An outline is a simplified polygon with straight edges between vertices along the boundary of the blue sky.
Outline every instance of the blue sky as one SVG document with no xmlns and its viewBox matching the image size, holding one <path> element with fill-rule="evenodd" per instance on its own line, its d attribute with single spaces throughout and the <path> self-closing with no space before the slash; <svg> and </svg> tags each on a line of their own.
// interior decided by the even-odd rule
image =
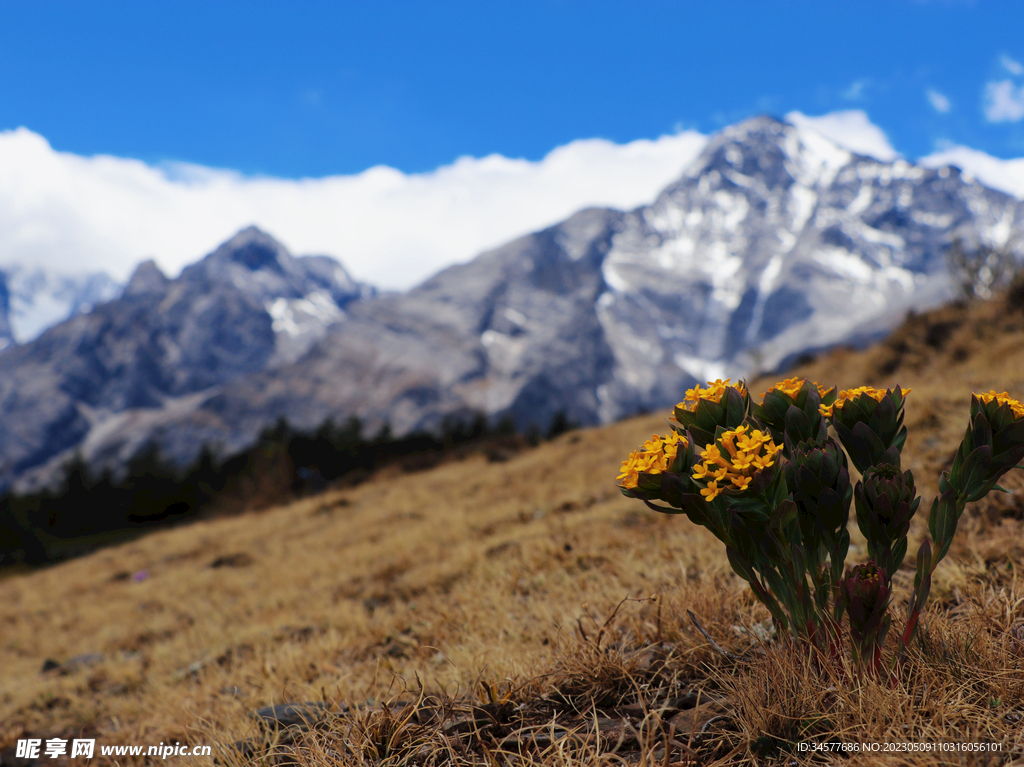
<svg viewBox="0 0 1024 767">
<path fill-rule="evenodd" d="M 560 2 L 556 0 L 503 2 L 390 3 L 42 2 L 0 5 L 0 130 L 24 126 L 42 135 L 59 151 L 132 157 L 151 163 L 172 160 L 291 178 L 354 173 L 381 163 L 406 172 L 425 172 L 465 155 L 539 159 L 552 149 L 576 139 L 598 137 L 621 143 L 690 128 L 706 133 L 755 113 L 820 112 L 862 108 L 904 156 L 919 157 L 943 141 L 967 145 L 1001 158 L 1024 156 L 1024 119 L 992 121 L 985 116 L 986 88 L 1007 81 L 1008 98 L 1024 101 L 1024 70 L 1013 72 L 1003 62 L 1024 62 L 1024 2 L 1000 2 L 727 2 Z"/>
<path fill-rule="evenodd" d="M 890 161 L 894 156 L 960 165 L 984 182 L 1023 198 L 1024 120 L 1024 1 L 893 0 L 838 3 L 805 0 L 585 2 L 550 0 L 414 2 L 58 2 L 0 2 L 0 268 L 16 264 L 67 272 L 101 269 L 124 281 L 139 261 L 152 256 L 171 277 L 249 223 L 263 227 L 296 253 L 327 253 L 338 257 L 356 277 L 386 288 L 404 289 L 446 266 L 560 220 L 588 204 L 629 209 L 645 203 L 681 174 L 716 130 L 758 113 L 794 116 L 849 148 Z"/>
</svg>

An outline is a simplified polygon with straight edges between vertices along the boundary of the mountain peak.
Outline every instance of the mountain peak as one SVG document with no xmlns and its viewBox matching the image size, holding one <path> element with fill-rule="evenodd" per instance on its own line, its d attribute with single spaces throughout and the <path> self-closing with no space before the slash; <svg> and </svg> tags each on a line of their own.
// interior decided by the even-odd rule
<svg viewBox="0 0 1024 767">
<path fill-rule="evenodd" d="M 229 285 L 264 305 L 268 305 L 281 299 L 290 300 L 306 299 L 312 291 L 324 291 L 340 308 L 351 300 L 374 293 L 370 287 L 355 282 L 337 261 L 327 256 L 297 258 L 281 243 L 272 236 L 255 226 L 249 226 L 236 234 L 198 262 L 187 267 L 182 272 L 182 279 L 189 284 L 205 290 L 212 284 Z"/>
<path fill-rule="evenodd" d="M 797 111 L 788 113 L 785 118 L 787 123 L 795 126 L 804 137 L 809 132 L 815 134 L 857 155 L 888 163 L 898 160 L 900 156 L 890 143 L 885 133 L 876 125 L 872 123 L 865 112 L 861 110 L 849 110 L 816 117 L 811 117 Z"/>
<path fill-rule="evenodd" d="M 280 273 L 284 271 L 284 264 L 292 256 L 281 243 L 255 226 L 252 225 L 240 231 L 216 250 L 211 257 L 215 259 L 225 260 L 239 264 L 251 271 L 258 271 L 267 269 Z"/>
<path fill-rule="evenodd" d="M 763 115 L 750 118 L 720 131 L 711 138 L 698 158 L 675 184 L 664 190 L 662 194 L 671 194 L 695 179 L 706 177 L 715 186 L 724 178 L 732 185 L 746 186 L 758 179 L 768 187 L 785 187 L 790 183 L 795 162 L 799 164 L 802 143 L 794 126 L 771 116 Z M 835 146 L 835 151 L 849 159 L 849 154 Z M 816 136 L 819 141 L 832 146 L 829 142 Z"/>
<path fill-rule="evenodd" d="M 169 282 L 154 260 L 150 259 L 139 264 L 133 273 L 122 295 L 129 296 L 162 291 Z"/>
<path fill-rule="evenodd" d="M 883 165 L 907 165 L 892 148 L 877 128 L 869 122 L 863 112 L 851 111 L 818 118 L 807 117 L 794 111 L 782 119 L 768 115 L 756 116 L 725 128 L 710 138 L 704 150 L 679 181 L 664 191 L 670 195 L 693 181 L 704 178 L 714 189 L 723 184 L 731 189 L 761 187 L 763 191 L 788 188 L 793 183 L 811 188 L 823 188 L 831 185 L 837 173 L 852 163 L 875 163 Z"/>
</svg>

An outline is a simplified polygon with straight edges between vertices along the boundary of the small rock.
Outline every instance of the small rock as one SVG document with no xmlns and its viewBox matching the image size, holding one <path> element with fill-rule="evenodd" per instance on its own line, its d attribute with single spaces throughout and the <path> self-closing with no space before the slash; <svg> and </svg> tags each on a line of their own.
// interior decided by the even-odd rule
<svg viewBox="0 0 1024 767">
<path fill-rule="evenodd" d="M 97 664 L 104 660 L 104 655 L 99 653 L 87 653 L 73 657 L 62 663 L 49 658 L 44 661 L 41 671 L 45 673 L 56 671 L 63 675 L 75 670 Z"/>
<path fill-rule="evenodd" d="M 292 726 L 298 726 L 305 729 L 322 720 L 329 709 L 328 704 L 323 702 L 309 702 L 305 703 L 290 703 L 262 708 L 251 714 L 258 719 L 260 724 L 267 729 L 274 729 Z"/>
<path fill-rule="evenodd" d="M 180 680 L 189 677 L 194 677 L 209 663 L 209 659 L 201 659 L 191 663 L 185 667 L 177 670 L 172 677 L 176 680 Z"/>
<path fill-rule="evenodd" d="M 601 740 L 610 747 L 616 750 L 620 748 L 632 748 L 638 744 L 637 731 L 628 721 L 615 719 L 599 718 L 597 722 Z"/>
<path fill-rule="evenodd" d="M 86 653 L 74 657 L 64 662 L 63 667 L 66 671 L 94 665 L 103 661 L 105 657 L 100 653 Z"/>
<path fill-rule="evenodd" d="M 669 700 L 669 707 L 681 710 L 690 709 L 696 706 L 700 701 L 709 702 L 710 698 L 706 693 L 688 692 L 683 695 Z"/>
<path fill-rule="evenodd" d="M 681 711 L 669 720 L 675 727 L 676 732 L 682 734 L 699 733 L 709 720 L 716 717 L 728 715 L 729 711 L 724 705 L 716 701 L 709 701 L 693 708 Z"/>
<path fill-rule="evenodd" d="M 241 567 L 250 565 L 255 561 L 249 554 L 242 552 L 217 557 L 210 565 L 211 568 L 232 567 Z"/>
<path fill-rule="evenodd" d="M 473 731 L 476 725 L 475 720 L 469 717 L 459 717 L 448 721 L 443 724 L 441 729 L 447 735 L 469 732 Z"/>
</svg>

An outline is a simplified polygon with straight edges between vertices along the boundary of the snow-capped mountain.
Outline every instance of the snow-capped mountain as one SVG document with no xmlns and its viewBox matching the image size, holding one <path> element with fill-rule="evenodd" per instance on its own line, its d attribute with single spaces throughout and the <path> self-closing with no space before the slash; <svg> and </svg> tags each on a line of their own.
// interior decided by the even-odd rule
<svg viewBox="0 0 1024 767">
<path fill-rule="evenodd" d="M 592 208 L 444 271 L 407 293 L 368 296 L 325 260 L 293 259 L 267 235 L 249 229 L 170 282 L 152 264 L 139 267 L 124 296 L 43 334 L 36 342 L 0 353 L 0 410 L 12 426 L 0 439 L 0 475 L 46 482 L 60 463 L 78 450 L 91 463 L 116 466 L 151 439 L 178 462 L 192 460 L 204 443 L 228 452 L 249 445 L 261 430 L 283 415 L 300 428 L 359 415 L 370 430 L 388 422 L 396 434 L 438 425 L 446 416 L 477 411 L 545 426 L 559 410 L 578 423 L 606 422 L 641 410 L 669 407 L 694 381 L 776 368 L 803 351 L 876 338 L 911 310 L 936 305 L 954 294 L 943 253 L 953 238 L 1002 245 L 1024 229 L 1024 204 L 947 166 L 927 168 L 899 159 L 887 161 L 850 152 L 806 127 L 759 116 L 714 135 L 699 158 L 651 204 L 628 212 Z"/>
<path fill-rule="evenodd" d="M 28 343 L 48 328 L 76 315 L 89 311 L 95 305 L 115 298 L 121 291 L 121 286 L 105 273 L 97 272 L 74 275 L 57 275 L 40 268 L 33 268 L 22 265 L 0 266 L 0 350 L 13 343 Z"/>
<path fill-rule="evenodd" d="M 172 280 L 165 277 L 151 260 L 139 265 L 121 296 L 47 330 L 36 341 L 0 351 L 0 405 L 5 429 L 0 430 L 0 483 L 33 469 L 45 480 L 66 453 L 77 451 L 115 467 L 143 446 L 155 425 L 192 410 L 208 391 L 241 377 L 292 361 L 342 318 L 347 304 L 374 292 L 352 280 L 340 264 L 324 256 L 293 257 L 276 240 L 251 226 Z"/>
<path fill-rule="evenodd" d="M 404 295 L 382 297 L 353 306 L 350 317 L 294 365 L 234 382 L 201 407 L 234 425 L 230 444 L 240 448 L 270 416 L 284 415 L 301 426 L 312 426 L 328 416 L 359 415 L 373 428 L 387 421 L 397 433 L 437 424 L 446 414 L 473 409 L 543 425 L 559 410 L 581 424 L 601 422 L 672 404 L 692 382 L 776 368 L 802 352 L 841 343 L 858 343 L 880 336 L 908 312 L 949 300 L 954 289 L 943 253 L 952 239 L 1002 244 L 1024 227 L 1024 203 L 964 178 L 955 167 L 926 169 L 900 159 L 887 162 L 851 153 L 810 130 L 765 117 L 746 121 L 716 135 L 696 162 L 651 204 L 627 213 L 595 208 L 445 271 Z"/>
<path fill-rule="evenodd" d="M 953 237 L 1001 245 L 1024 226 L 1024 204 L 964 178 L 956 167 L 925 169 L 901 159 L 887 162 L 851 153 L 812 131 L 767 118 L 756 118 L 724 130 L 711 141 L 698 161 L 651 205 L 628 214 L 601 266 L 608 289 L 598 301 L 598 314 L 617 362 L 618 373 L 603 394 L 600 415 L 604 421 L 647 406 L 676 389 L 677 369 L 702 380 L 776 368 L 803 351 L 872 337 L 895 325 L 909 309 L 930 307 L 953 295 L 944 252 Z"/>
</svg>

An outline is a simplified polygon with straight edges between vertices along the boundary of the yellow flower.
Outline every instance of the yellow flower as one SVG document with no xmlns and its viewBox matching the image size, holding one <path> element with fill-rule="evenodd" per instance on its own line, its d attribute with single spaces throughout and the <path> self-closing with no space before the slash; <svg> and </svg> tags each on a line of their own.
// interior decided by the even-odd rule
<svg viewBox="0 0 1024 767">
<path fill-rule="evenodd" d="M 646 441 L 640 451 L 633 451 L 623 463 L 619 474 L 617 478 L 620 482 L 620 486 L 626 489 L 634 489 L 638 486 L 640 473 L 659 474 L 668 471 L 678 455 L 680 445 L 684 450 L 688 448 L 688 443 L 685 437 L 674 432 L 663 437 L 654 434 L 651 439 Z"/>
<path fill-rule="evenodd" d="M 818 407 L 821 414 L 827 417 L 832 417 L 835 408 L 841 409 L 845 402 L 865 394 L 869 396 L 876 401 L 881 401 L 886 394 L 887 390 L 883 389 L 878 389 L 868 386 L 863 386 L 852 389 L 840 391 L 835 402 L 831 406 L 822 405 Z M 910 393 L 913 389 L 904 389 L 902 392 L 904 396 Z"/>
<path fill-rule="evenodd" d="M 723 434 L 721 439 L 722 445 L 726 450 L 729 456 L 733 459 L 735 459 L 737 455 L 737 451 L 736 447 L 733 443 L 734 437 L 730 432 L 726 434 Z"/>
<path fill-rule="evenodd" d="M 638 474 L 637 461 L 640 454 L 638 451 L 633 451 L 627 460 L 623 461 L 620 474 L 618 475 L 617 480 L 621 480 L 621 486 L 627 489 L 633 489 L 637 487 L 638 483 Z"/>
<path fill-rule="evenodd" d="M 747 489 L 757 472 L 774 464 L 774 456 L 783 448 L 773 442 L 770 435 L 759 430 L 750 430 L 748 426 L 742 425 L 735 429 L 723 432 L 718 440 L 718 444 L 707 444 L 701 456 L 701 462 L 694 466 L 692 477 L 699 480 L 711 479 L 705 490 L 700 491 L 709 502 L 722 493 L 725 488 L 719 486 L 719 482 L 742 491 Z"/>
<path fill-rule="evenodd" d="M 748 453 L 742 453 L 733 460 L 732 465 L 735 468 L 739 470 L 743 470 L 749 467 L 753 460 L 753 456 Z"/>
<path fill-rule="evenodd" d="M 676 406 L 680 409 L 694 412 L 700 400 L 707 400 L 717 404 L 725 394 L 728 388 L 736 388 L 741 394 L 746 392 L 745 386 L 741 381 L 731 385 L 731 378 L 723 380 L 718 378 L 713 382 L 708 382 L 707 387 L 702 387 L 698 385 L 691 389 L 687 390 L 685 399 Z"/>
<path fill-rule="evenodd" d="M 704 460 L 710 462 L 715 462 L 721 459 L 721 454 L 718 448 L 713 444 L 707 444 L 704 449 L 703 456 Z"/>
<path fill-rule="evenodd" d="M 1008 405 L 1016 421 L 1024 417 L 1024 404 L 1017 400 L 1010 397 L 1009 393 L 1005 391 L 1000 393 L 991 390 L 987 393 L 979 394 L 975 393 L 979 400 L 986 404 L 996 401 L 1000 405 Z"/>
<path fill-rule="evenodd" d="M 719 495 L 722 491 L 718 486 L 717 481 L 713 481 L 708 483 L 707 487 L 700 490 L 700 494 L 705 497 L 706 501 L 710 502 Z"/>
<path fill-rule="evenodd" d="M 802 387 L 805 379 L 797 378 L 790 378 L 777 383 L 772 386 L 765 392 L 760 395 L 762 399 L 770 392 L 776 391 L 781 392 L 794 399 L 797 395 Z M 823 396 L 831 389 L 814 382 L 811 383 L 817 388 L 819 395 Z"/>
</svg>

